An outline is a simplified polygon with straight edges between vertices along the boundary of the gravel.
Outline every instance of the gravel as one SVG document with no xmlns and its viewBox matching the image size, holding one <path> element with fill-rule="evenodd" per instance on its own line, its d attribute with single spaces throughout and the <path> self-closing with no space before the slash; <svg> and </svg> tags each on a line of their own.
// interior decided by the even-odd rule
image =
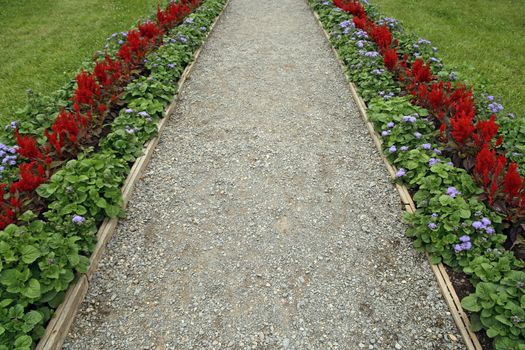
<svg viewBox="0 0 525 350">
<path fill-rule="evenodd" d="M 121 220 L 65 344 L 68 349 L 465 349 L 425 257 L 415 251 L 405 236 L 399 197 L 352 101 L 346 81 L 322 33 L 303 0 L 233 0 L 208 41 L 189 80 L 181 92 L 177 108 L 165 130 L 153 158 L 133 196 L 126 219 Z"/>
</svg>

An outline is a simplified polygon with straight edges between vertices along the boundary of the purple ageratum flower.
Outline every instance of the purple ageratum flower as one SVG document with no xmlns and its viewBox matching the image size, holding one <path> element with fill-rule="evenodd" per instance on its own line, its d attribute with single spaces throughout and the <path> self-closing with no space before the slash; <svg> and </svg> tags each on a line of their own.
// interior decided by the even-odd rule
<svg viewBox="0 0 525 350">
<path fill-rule="evenodd" d="M 417 120 L 418 119 L 414 116 L 403 116 L 402 119 L 403 122 L 410 123 L 415 123 Z"/>
<path fill-rule="evenodd" d="M 440 155 L 442 154 L 442 151 L 436 148 L 433 150 L 435 154 Z"/>
<path fill-rule="evenodd" d="M 126 125 L 125 130 L 128 134 L 133 134 L 137 131 L 136 130 L 128 125 Z"/>
<path fill-rule="evenodd" d="M 169 42 L 172 43 L 177 43 L 177 40 L 174 38 L 170 38 Z"/>
<path fill-rule="evenodd" d="M 322 4 L 326 6 L 330 5 L 331 4 L 327 1 L 323 2 Z"/>
<path fill-rule="evenodd" d="M 349 33 L 351 29 L 350 28 L 346 28 L 343 30 L 343 34 L 345 34 L 345 35 Z"/>
<path fill-rule="evenodd" d="M 81 216 L 77 215 L 74 215 L 72 219 L 72 221 L 74 224 L 78 224 L 78 225 L 82 224 L 85 220 L 85 218 Z"/>
<path fill-rule="evenodd" d="M 447 162 L 446 164 L 452 167 L 454 167 L 454 166 L 453 162 Z"/>
<path fill-rule="evenodd" d="M 455 198 L 458 195 L 462 193 L 460 192 L 454 187 L 448 187 L 447 192 L 447 193 L 451 198 Z"/>
<path fill-rule="evenodd" d="M 119 40 L 118 43 L 119 45 L 123 45 L 124 43 L 124 41 L 123 40 Z"/>
<path fill-rule="evenodd" d="M 481 221 L 475 221 L 471 224 L 473 225 L 471 226 L 477 230 L 483 229 L 484 227 L 484 226 Z"/>
<path fill-rule="evenodd" d="M 350 26 L 351 26 L 351 22 L 348 20 L 346 20 L 342 22 L 338 25 L 342 28 L 346 28 Z"/>
<path fill-rule="evenodd" d="M 434 223 L 430 223 L 427 225 L 431 230 L 435 230 L 437 227 L 438 226 Z"/>
<path fill-rule="evenodd" d="M 400 149 L 400 151 L 406 151 L 410 148 L 407 146 L 401 146 Z"/>
<path fill-rule="evenodd" d="M 134 110 L 130 108 L 126 108 L 128 109 L 125 109 L 125 113 L 130 114 L 134 112 Z"/>
<path fill-rule="evenodd" d="M 363 38 L 367 39 L 369 38 L 368 34 L 364 31 L 359 29 L 359 30 L 356 31 L 355 34 L 358 38 Z"/>
<path fill-rule="evenodd" d="M 420 45 L 424 44 L 429 45 L 431 45 L 431 41 L 421 38 L 418 40 L 418 44 Z"/>
<path fill-rule="evenodd" d="M 391 130 L 385 130 L 381 132 L 381 134 L 384 138 L 385 137 L 391 134 Z"/>
<path fill-rule="evenodd" d="M 208 29 L 204 26 L 200 27 L 200 29 L 202 32 L 206 32 L 207 30 Z"/>
<path fill-rule="evenodd" d="M 186 36 L 182 35 L 181 36 L 180 34 L 179 39 L 183 44 L 186 44 L 188 42 L 188 38 Z"/>
<path fill-rule="evenodd" d="M 425 143 L 421 145 L 422 148 L 426 150 L 430 150 L 432 147 L 432 145 L 428 143 Z"/>
<path fill-rule="evenodd" d="M 466 241 L 468 242 L 465 242 L 461 244 L 462 248 L 462 250 L 470 250 L 472 247 L 472 243 L 470 241 Z"/>
<path fill-rule="evenodd" d="M 185 24 L 190 24 L 194 23 L 194 19 L 190 17 L 191 18 L 186 18 L 184 21 Z"/>
<path fill-rule="evenodd" d="M 170 63 L 166 66 L 171 69 L 175 68 L 175 64 L 171 63 Z"/>
<path fill-rule="evenodd" d="M 396 125 L 395 124 L 394 122 L 388 122 L 387 125 L 387 127 L 391 129 L 392 128 Z"/>
<path fill-rule="evenodd" d="M 434 218 L 437 218 L 439 215 L 436 213 L 432 213 L 432 215 L 430 215 Z"/>
<path fill-rule="evenodd" d="M 494 234 L 495 233 L 495 229 L 492 227 L 487 227 L 486 229 L 486 233 L 490 235 Z"/>
<path fill-rule="evenodd" d="M 501 104 L 494 102 L 490 104 L 489 103 L 488 107 L 491 111 L 493 113 L 497 113 L 503 110 L 504 110 L 504 108 Z"/>
<path fill-rule="evenodd" d="M 376 51 L 367 51 L 366 53 L 365 51 L 363 55 L 366 57 L 373 58 L 379 57 L 380 55 L 380 53 Z"/>
<path fill-rule="evenodd" d="M 384 73 L 386 71 L 383 69 L 373 69 L 371 73 L 376 75 L 380 75 Z"/>
<path fill-rule="evenodd" d="M 492 223 L 491 222 L 488 218 L 484 217 L 483 217 L 481 221 L 484 226 L 488 226 Z"/>
<path fill-rule="evenodd" d="M 490 95 L 488 95 L 487 98 L 487 100 L 492 102 L 494 100 L 494 96 Z"/>
<path fill-rule="evenodd" d="M 471 240 L 469 236 L 467 235 L 463 235 L 465 236 L 461 236 L 459 239 L 461 242 L 466 243 L 464 242 L 469 242 Z"/>
<path fill-rule="evenodd" d="M 463 250 L 461 245 L 459 244 L 458 244 L 454 245 L 455 254 L 456 253 L 458 253 L 462 251 Z"/>
<path fill-rule="evenodd" d="M 137 114 L 140 116 L 145 117 L 149 117 L 149 115 L 146 111 L 142 111 Z"/>
<path fill-rule="evenodd" d="M 398 178 L 402 177 L 406 175 L 406 172 L 404 168 L 399 168 L 401 169 L 397 169 L 399 170 L 397 171 L 395 176 Z"/>
<path fill-rule="evenodd" d="M 437 63 L 439 63 L 442 61 L 439 59 L 434 57 L 430 57 L 430 61 Z"/>
<path fill-rule="evenodd" d="M 434 158 L 430 158 L 428 162 L 429 166 L 431 167 L 439 163 L 441 161 L 438 159 Z"/>
<path fill-rule="evenodd" d="M 389 150 L 390 153 L 395 153 L 397 151 L 397 147 L 394 145 L 390 147 Z"/>
<path fill-rule="evenodd" d="M 356 44 L 359 48 L 363 48 L 364 46 L 364 41 L 362 40 L 360 40 L 356 42 Z"/>
</svg>

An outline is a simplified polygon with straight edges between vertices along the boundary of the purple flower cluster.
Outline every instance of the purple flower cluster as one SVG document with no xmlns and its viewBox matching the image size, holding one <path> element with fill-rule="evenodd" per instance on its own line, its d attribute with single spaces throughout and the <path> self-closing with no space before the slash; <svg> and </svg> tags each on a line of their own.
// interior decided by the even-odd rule
<svg viewBox="0 0 525 350">
<path fill-rule="evenodd" d="M 432 145 L 428 143 L 425 143 L 421 145 L 422 148 L 426 150 L 430 150 L 432 147 Z"/>
<path fill-rule="evenodd" d="M 381 135 L 384 137 L 389 136 L 391 134 L 391 130 L 385 130 L 381 132 Z"/>
<path fill-rule="evenodd" d="M 400 151 L 406 151 L 410 148 L 407 146 L 401 146 L 400 149 Z"/>
<path fill-rule="evenodd" d="M 134 128 L 133 128 L 128 125 L 125 126 L 125 131 L 129 134 L 133 134 L 138 130 Z"/>
<path fill-rule="evenodd" d="M 428 162 L 429 166 L 431 167 L 439 163 L 441 161 L 438 159 L 434 158 L 430 158 Z"/>
<path fill-rule="evenodd" d="M 429 45 L 431 45 L 431 41 L 421 38 L 418 40 L 418 44 L 420 45 L 424 44 Z"/>
<path fill-rule="evenodd" d="M 346 20 L 342 22 L 338 25 L 342 28 L 347 28 L 353 25 L 352 21 Z"/>
<path fill-rule="evenodd" d="M 6 165 L 15 166 L 17 163 L 17 146 L 10 147 L 2 143 L 0 143 L 0 158 L 2 159 L 0 169 L 0 173 L 4 171 Z M 0 177 L 1 179 L 1 174 Z"/>
<path fill-rule="evenodd" d="M 398 178 L 402 177 L 406 175 L 406 172 L 404 168 L 400 168 L 396 173 L 396 177 Z"/>
<path fill-rule="evenodd" d="M 472 245 L 470 237 L 466 235 L 462 236 L 458 239 L 462 242 L 460 244 L 456 244 L 454 247 L 455 252 L 458 253 L 462 251 L 469 250 L 472 248 Z"/>
<path fill-rule="evenodd" d="M 408 123 L 415 123 L 417 121 L 417 117 L 413 115 L 411 116 L 404 116 L 402 117 L 402 121 Z"/>
<path fill-rule="evenodd" d="M 489 104 L 488 107 L 491 111 L 493 113 L 497 113 L 504 110 L 504 107 L 500 104 L 496 102 L 493 102 Z"/>
<path fill-rule="evenodd" d="M 359 48 L 363 48 L 364 47 L 365 41 L 361 40 L 360 40 L 356 42 L 356 44 Z"/>
<path fill-rule="evenodd" d="M 420 139 L 422 136 L 422 134 L 418 132 L 415 132 L 414 135 L 417 139 Z"/>
<path fill-rule="evenodd" d="M 395 27 L 397 24 L 398 23 L 396 19 L 387 17 L 380 19 L 378 22 L 379 25 L 386 25 L 390 27 Z"/>
<path fill-rule="evenodd" d="M 394 122 L 388 122 L 387 125 L 387 127 L 391 129 L 392 128 L 396 125 L 395 124 Z"/>
<path fill-rule="evenodd" d="M 427 225 L 429 229 L 430 228 L 431 230 L 435 230 L 437 227 L 437 225 L 435 223 L 432 222 Z"/>
<path fill-rule="evenodd" d="M 450 186 L 452 187 L 448 187 L 447 192 L 447 193 L 451 198 L 455 198 L 456 196 L 461 194 L 461 192 L 456 189 L 457 188 Z"/>
<path fill-rule="evenodd" d="M 394 145 L 393 145 L 389 148 L 389 152 L 391 153 L 395 153 L 397 151 L 397 147 Z"/>
<path fill-rule="evenodd" d="M 356 31 L 355 34 L 357 37 L 358 38 L 367 39 L 369 38 L 368 34 L 364 31 L 359 29 L 359 30 Z"/>
<path fill-rule="evenodd" d="M 207 28 L 205 26 L 201 26 L 203 27 L 200 27 L 200 29 L 202 32 L 206 32 Z"/>
<path fill-rule="evenodd" d="M 6 125 L 5 128 L 6 130 L 10 129 L 14 129 L 13 130 L 17 128 L 17 123 L 16 121 L 12 121 L 11 123 Z"/>
<path fill-rule="evenodd" d="M 385 91 L 379 91 L 379 93 L 378 94 L 386 100 L 387 100 L 395 96 L 396 95 L 392 92 L 389 92 L 385 93 Z"/>
<path fill-rule="evenodd" d="M 190 17 L 189 17 L 185 19 L 184 22 L 186 24 L 190 24 L 194 23 L 194 19 Z"/>
<path fill-rule="evenodd" d="M 181 43 L 186 44 L 188 42 L 188 38 L 187 37 L 183 35 L 179 35 L 178 39 Z"/>
<path fill-rule="evenodd" d="M 366 57 L 373 58 L 379 57 L 380 55 L 380 53 L 376 51 L 369 51 L 359 50 L 360 54 Z"/>
<path fill-rule="evenodd" d="M 471 226 L 477 230 L 485 230 L 487 234 L 494 234 L 495 232 L 494 228 L 491 226 L 491 222 L 488 218 L 484 217 L 479 221 L 474 221 Z"/>
<path fill-rule="evenodd" d="M 78 225 L 82 224 L 85 220 L 85 218 L 81 216 L 77 215 L 74 215 L 72 219 L 72 221 L 74 224 L 78 224 Z"/>
<path fill-rule="evenodd" d="M 377 75 L 381 75 L 385 73 L 385 70 L 383 69 L 375 69 L 370 73 Z"/>
</svg>

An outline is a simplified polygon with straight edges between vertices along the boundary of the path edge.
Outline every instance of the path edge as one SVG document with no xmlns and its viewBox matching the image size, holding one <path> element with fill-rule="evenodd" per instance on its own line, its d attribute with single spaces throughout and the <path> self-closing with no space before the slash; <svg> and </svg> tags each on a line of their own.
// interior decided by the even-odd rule
<svg viewBox="0 0 525 350">
<path fill-rule="evenodd" d="M 431 263 L 429 256 L 425 254 L 438 283 L 441 292 L 447 304 L 455 322 L 468 350 L 483 350 L 483 349 L 476 335 L 471 329 L 471 325 L 468 316 L 462 308 L 460 300 L 452 284 L 447 271 L 442 263 L 436 265 Z M 336 49 L 331 45 L 330 36 L 322 24 L 318 15 L 310 6 L 307 0 L 304 1 L 310 10 L 326 38 L 349 86 L 352 97 L 357 106 L 361 116 L 378 151 L 391 177 L 394 178 L 397 170 L 392 166 L 383 153 L 382 144 L 382 140 L 374 128 L 368 117 L 366 104 L 359 94 L 356 86 L 348 77 L 345 72 L 346 68 Z M 416 207 L 405 185 L 395 183 L 395 186 L 400 196 L 402 204 L 407 212 L 412 213 L 416 212 Z"/>
<path fill-rule="evenodd" d="M 118 218 L 106 218 L 100 226 L 97 232 L 97 243 L 89 260 L 90 262 L 86 273 L 77 275 L 74 282 L 67 289 L 64 300 L 56 310 L 48 323 L 44 335 L 39 341 L 36 350 L 55 350 L 61 348 L 79 309 L 87 293 L 91 279 L 96 271 L 108 243 L 112 237 L 118 223 Z M 160 139 L 161 134 L 177 104 L 179 93 L 192 71 L 208 39 L 218 22 L 222 17 L 230 2 L 227 0 L 222 10 L 216 17 L 200 47 L 195 51 L 192 63 L 185 68 L 177 84 L 177 90 L 170 105 L 164 110 L 164 117 L 157 125 L 158 132 L 156 137 L 146 143 L 143 149 L 143 155 L 136 159 L 121 189 L 123 201 L 123 207 L 126 208 L 130 200 L 135 186 L 141 178 L 144 170 L 149 163 Z"/>
</svg>

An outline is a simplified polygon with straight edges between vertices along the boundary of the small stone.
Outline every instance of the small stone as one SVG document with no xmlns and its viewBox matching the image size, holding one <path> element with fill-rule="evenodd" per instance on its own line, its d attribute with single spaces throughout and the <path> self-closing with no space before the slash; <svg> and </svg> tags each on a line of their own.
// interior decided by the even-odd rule
<svg viewBox="0 0 525 350">
<path fill-rule="evenodd" d="M 403 348 L 402 347 L 399 343 L 396 342 L 395 345 L 395 349 L 399 350 Z"/>
</svg>

